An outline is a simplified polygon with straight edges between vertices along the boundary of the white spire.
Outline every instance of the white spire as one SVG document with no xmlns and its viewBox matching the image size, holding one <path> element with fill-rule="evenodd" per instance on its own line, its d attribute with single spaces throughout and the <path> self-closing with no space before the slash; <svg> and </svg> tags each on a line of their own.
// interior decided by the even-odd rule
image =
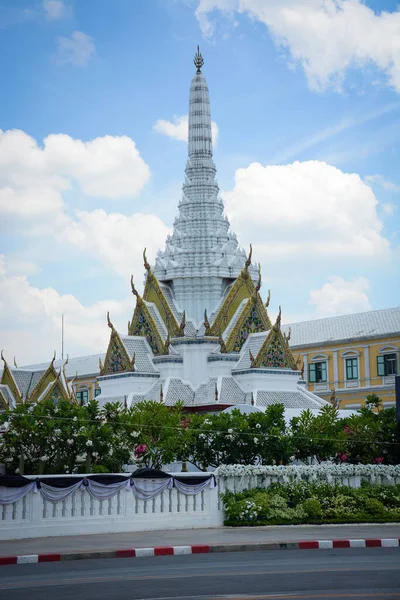
<svg viewBox="0 0 400 600">
<path fill-rule="evenodd" d="M 212 138 L 209 94 L 207 83 L 201 71 L 204 62 L 198 48 L 194 61 L 197 70 L 190 85 L 189 109 L 188 160 L 186 165 L 182 199 L 179 204 L 179 215 L 175 220 L 172 235 L 168 237 L 165 251 L 158 254 L 154 271 L 159 281 L 171 281 L 175 298 L 179 305 L 191 318 L 200 324 L 205 309 L 211 313 L 220 300 L 227 283 L 237 277 L 244 265 L 246 252 L 239 248 L 236 236 L 229 228 L 229 222 L 223 211 L 223 206 L 215 176 L 216 170 L 212 157 Z M 257 271 L 255 267 L 250 269 L 252 274 L 257 280 Z"/>
</svg>

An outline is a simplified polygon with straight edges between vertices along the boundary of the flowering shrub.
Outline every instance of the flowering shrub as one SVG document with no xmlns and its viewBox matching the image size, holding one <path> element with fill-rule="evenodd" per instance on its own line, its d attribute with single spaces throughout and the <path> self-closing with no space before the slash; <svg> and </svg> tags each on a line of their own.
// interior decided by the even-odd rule
<svg viewBox="0 0 400 600">
<path fill-rule="evenodd" d="M 228 491 L 221 495 L 225 510 L 225 524 L 238 526 L 282 524 L 360 522 L 385 522 L 400 521 L 400 485 L 392 486 L 366 486 L 356 489 L 345 486 L 321 484 L 307 484 L 302 481 L 298 483 L 282 484 L 273 484 L 268 490 L 257 488 L 237 493 Z"/>
</svg>

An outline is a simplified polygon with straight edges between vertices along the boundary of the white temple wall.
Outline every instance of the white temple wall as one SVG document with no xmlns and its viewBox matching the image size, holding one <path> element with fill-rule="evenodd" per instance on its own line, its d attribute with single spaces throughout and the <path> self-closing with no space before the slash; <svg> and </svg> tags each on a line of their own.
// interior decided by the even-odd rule
<svg viewBox="0 0 400 600">
<path fill-rule="evenodd" d="M 300 378 L 298 371 L 281 370 L 278 372 L 274 373 L 274 370 L 265 369 L 262 373 L 258 370 L 253 370 L 249 369 L 242 373 L 233 373 L 234 378 L 240 386 L 245 392 L 249 392 L 257 390 L 297 391 L 297 384 Z"/>
<path fill-rule="evenodd" d="M 97 378 L 101 389 L 101 394 L 95 399 L 102 403 L 102 398 L 106 398 L 112 396 L 124 396 L 132 393 L 142 395 L 148 392 L 155 383 L 159 379 L 159 375 L 153 377 L 144 375 L 137 373 L 122 373 L 124 374 L 109 375 Z"/>
<path fill-rule="evenodd" d="M 207 361 L 208 356 L 216 347 L 215 343 L 192 343 L 183 341 L 182 343 L 176 344 L 174 346 L 183 358 L 183 370 L 182 379 L 191 383 L 194 388 L 196 388 L 202 383 L 209 379 L 209 364 Z"/>
</svg>

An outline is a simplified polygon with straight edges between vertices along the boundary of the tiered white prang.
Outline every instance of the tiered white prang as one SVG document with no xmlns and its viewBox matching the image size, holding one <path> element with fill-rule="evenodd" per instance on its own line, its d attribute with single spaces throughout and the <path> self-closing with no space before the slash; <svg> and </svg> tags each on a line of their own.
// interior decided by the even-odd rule
<svg viewBox="0 0 400 600">
<path fill-rule="evenodd" d="M 245 251 L 239 247 L 236 235 L 231 231 L 228 219 L 224 213 L 224 206 L 219 194 L 219 189 L 216 179 L 216 169 L 213 159 L 212 136 L 209 94 L 207 83 L 199 67 L 191 82 L 189 104 L 188 160 L 186 165 L 182 196 L 179 206 L 179 216 L 175 219 L 172 235 L 167 238 L 165 250 L 158 253 L 154 270 L 157 279 L 170 285 L 177 305 L 186 311 L 187 317 L 198 324 L 202 322 L 205 308 L 210 315 L 216 307 L 224 293 L 226 287 L 234 281 L 243 268 L 246 258 Z M 252 277 L 257 281 L 257 269 L 251 265 L 249 269 Z"/>
</svg>

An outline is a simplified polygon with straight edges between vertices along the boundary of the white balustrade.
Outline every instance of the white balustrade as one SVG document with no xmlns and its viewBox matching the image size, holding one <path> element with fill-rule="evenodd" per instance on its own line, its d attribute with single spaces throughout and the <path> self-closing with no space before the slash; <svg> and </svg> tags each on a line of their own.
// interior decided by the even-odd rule
<svg viewBox="0 0 400 600">
<path fill-rule="evenodd" d="M 154 499 L 146 501 L 138 499 L 130 489 L 121 489 L 109 500 L 98 500 L 92 497 L 85 488 L 78 489 L 66 499 L 54 503 L 47 500 L 38 492 L 30 492 L 22 499 L 11 504 L 0 506 L 0 540 L 83 534 L 129 532 L 155 530 L 219 527 L 223 525 L 224 513 L 220 495 L 226 491 L 241 491 L 258 487 L 267 489 L 274 482 L 284 483 L 288 481 L 287 474 L 283 474 L 249 476 L 245 475 L 218 477 L 216 488 L 207 488 L 196 495 L 185 496 L 176 488 L 166 489 Z M 396 484 L 400 483 L 400 477 L 388 478 L 384 476 L 346 476 L 333 472 L 329 481 L 331 485 L 339 484 L 359 488 L 363 480 L 373 483 Z M 311 476 L 304 480 L 312 481 Z M 196 476 L 190 472 L 191 477 Z"/>
</svg>

